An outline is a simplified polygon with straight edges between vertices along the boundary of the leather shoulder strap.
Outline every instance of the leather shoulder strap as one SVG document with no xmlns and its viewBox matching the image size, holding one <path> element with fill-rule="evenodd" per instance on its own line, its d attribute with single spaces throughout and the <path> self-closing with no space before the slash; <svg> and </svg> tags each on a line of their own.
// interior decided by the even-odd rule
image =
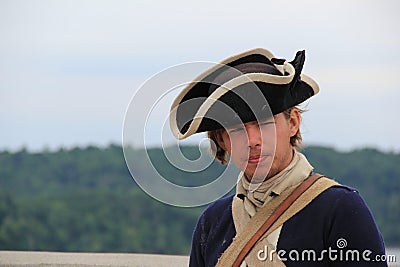
<svg viewBox="0 0 400 267">
<path fill-rule="evenodd" d="M 326 178 L 320 179 L 323 175 L 315 173 L 305 180 L 298 186 L 294 189 L 286 191 L 292 191 L 288 193 L 282 192 L 282 195 L 286 195 L 284 200 L 275 199 L 271 201 L 270 205 L 266 206 L 259 210 L 256 214 L 247 224 L 244 231 L 238 234 L 234 239 L 230 245 L 220 257 L 216 266 L 239 266 L 254 246 L 262 236 L 271 232 L 279 225 L 281 225 L 292 216 L 303 208 L 322 192 L 332 186 L 337 185 L 336 181 Z M 319 180 L 322 182 L 317 182 Z"/>
</svg>

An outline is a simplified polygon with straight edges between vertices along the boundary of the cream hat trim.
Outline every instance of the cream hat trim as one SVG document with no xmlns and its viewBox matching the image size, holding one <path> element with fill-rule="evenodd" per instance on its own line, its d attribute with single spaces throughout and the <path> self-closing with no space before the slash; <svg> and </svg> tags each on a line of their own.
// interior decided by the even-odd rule
<svg viewBox="0 0 400 267">
<path fill-rule="evenodd" d="M 319 86 L 315 80 L 311 77 L 305 74 L 300 74 L 300 76 L 301 80 L 309 85 L 310 85 L 310 86 L 313 90 L 314 91 L 314 95 L 318 94 L 320 90 Z"/>
</svg>

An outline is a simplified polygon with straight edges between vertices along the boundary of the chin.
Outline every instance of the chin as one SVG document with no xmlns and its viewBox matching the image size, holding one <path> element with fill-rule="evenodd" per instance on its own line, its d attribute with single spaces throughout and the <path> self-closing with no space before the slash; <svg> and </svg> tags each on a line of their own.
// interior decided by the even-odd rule
<svg viewBox="0 0 400 267">
<path fill-rule="evenodd" d="M 263 167 L 256 170 L 246 170 L 245 173 L 247 177 L 252 177 L 252 180 L 254 180 L 254 182 L 261 182 L 265 180 L 265 179 L 269 177 L 270 169 L 268 168 L 263 168 Z"/>
</svg>

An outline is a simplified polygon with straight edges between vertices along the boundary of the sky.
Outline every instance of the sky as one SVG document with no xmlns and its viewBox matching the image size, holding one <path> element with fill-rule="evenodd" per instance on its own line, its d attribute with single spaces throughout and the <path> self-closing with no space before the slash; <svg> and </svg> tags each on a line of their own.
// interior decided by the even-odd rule
<svg viewBox="0 0 400 267">
<path fill-rule="evenodd" d="M 340 150 L 352 150 L 367 146 L 387 151 L 400 151 L 397 135 L 400 92 L 398 78 L 400 71 L 400 36 L 398 32 L 400 3 L 394 0 L 282 1 L 97 1 L 38 1 L 0 0 L 0 150 L 14 151 L 23 148 L 34 150 L 68 148 L 76 146 L 121 144 L 125 114 L 131 105 L 157 104 L 151 117 L 145 109 L 129 117 L 129 123 L 133 125 L 147 118 L 146 144 L 159 145 L 161 133 L 168 132 L 166 120 L 170 103 L 179 90 L 170 91 L 164 98 L 144 89 L 150 80 L 168 68 L 190 62 L 217 62 L 229 56 L 254 47 L 267 48 L 279 58 L 292 59 L 298 50 L 305 49 L 307 58 L 303 72 L 311 76 L 318 82 L 321 92 L 305 104 L 308 110 L 304 115 L 302 129 L 305 144 L 330 146 Z M 144 127 L 139 126 L 130 131 L 133 140 L 139 140 L 136 145 L 140 145 Z M 196 143 L 202 136 L 188 141 Z M 136 97 L 140 91 L 140 102 Z"/>
</svg>

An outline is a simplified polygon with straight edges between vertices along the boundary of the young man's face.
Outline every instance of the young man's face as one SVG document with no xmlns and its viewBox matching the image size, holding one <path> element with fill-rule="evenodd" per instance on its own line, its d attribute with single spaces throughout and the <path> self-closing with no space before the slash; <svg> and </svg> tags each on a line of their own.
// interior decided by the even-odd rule
<svg viewBox="0 0 400 267">
<path fill-rule="evenodd" d="M 240 127 L 228 129 L 222 133 L 222 144 L 225 149 L 229 153 L 231 158 L 235 165 L 245 173 L 248 179 L 257 179 L 252 182 L 260 182 L 275 175 L 286 167 L 290 162 L 292 158 L 292 147 L 290 143 L 290 137 L 295 135 L 299 129 L 300 119 L 300 115 L 298 109 L 292 109 L 291 116 L 288 120 L 283 113 L 277 114 L 272 118 L 259 122 L 249 122 L 244 124 Z"/>
</svg>

